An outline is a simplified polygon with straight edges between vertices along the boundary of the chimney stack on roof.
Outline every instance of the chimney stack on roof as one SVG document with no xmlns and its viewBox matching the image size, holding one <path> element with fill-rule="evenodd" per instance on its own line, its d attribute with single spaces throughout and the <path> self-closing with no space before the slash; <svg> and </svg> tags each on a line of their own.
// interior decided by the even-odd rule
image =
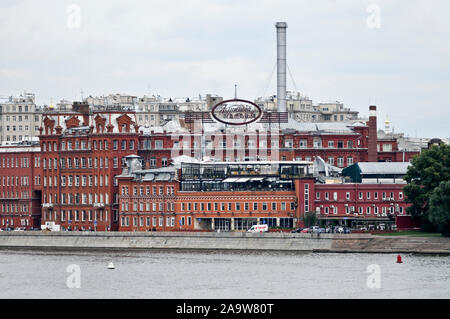
<svg viewBox="0 0 450 319">
<path fill-rule="evenodd" d="M 368 125 L 369 129 L 368 134 L 368 161 L 371 162 L 377 162 L 378 160 L 377 149 L 377 125 L 376 106 L 374 105 L 370 105 L 369 108 L 369 118 Z"/>
<path fill-rule="evenodd" d="M 287 44 L 286 40 L 287 24 L 286 22 L 277 22 L 275 26 L 277 31 L 277 108 L 278 112 L 286 112 L 286 52 Z"/>
</svg>

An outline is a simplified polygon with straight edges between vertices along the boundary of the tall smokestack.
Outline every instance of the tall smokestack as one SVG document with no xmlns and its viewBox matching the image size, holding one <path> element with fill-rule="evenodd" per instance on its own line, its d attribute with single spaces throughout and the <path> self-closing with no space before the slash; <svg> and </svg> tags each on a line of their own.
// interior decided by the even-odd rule
<svg viewBox="0 0 450 319">
<path fill-rule="evenodd" d="M 286 48 L 287 44 L 286 40 L 287 22 L 277 22 L 275 26 L 277 30 L 277 100 L 278 112 L 286 112 Z"/>
<path fill-rule="evenodd" d="M 368 125 L 369 129 L 368 134 L 368 162 L 377 162 L 378 160 L 377 149 L 377 123 L 376 106 L 374 105 L 370 105 L 369 108 L 369 118 Z"/>
</svg>

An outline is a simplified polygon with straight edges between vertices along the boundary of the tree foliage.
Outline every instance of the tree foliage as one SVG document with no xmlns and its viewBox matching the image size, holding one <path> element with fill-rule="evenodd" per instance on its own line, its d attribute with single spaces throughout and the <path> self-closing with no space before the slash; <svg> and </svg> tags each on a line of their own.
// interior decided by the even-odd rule
<svg viewBox="0 0 450 319">
<path fill-rule="evenodd" d="M 435 188 L 431 195 L 430 200 L 430 211 L 428 217 L 431 223 L 438 226 L 441 233 L 445 236 L 450 236 L 450 181 L 444 181 L 436 188 Z"/>
<path fill-rule="evenodd" d="M 318 220 L 317 216 L 315 212 L 306 212 L 303 218 L 304 226 L 310 228 L 308 227 L 314 226 L 316 225 Z"/>
<path fill-rule="evenodd" d="M 405 179 L 408 184 L 403 188 L 406 196 L 406 201 L 412 205 L 406 209 L 413 217 L 421 218 L 424 223 L 428 223 L 432 221 L 427 217 L 430 211 L 430 198 L 434 190 L 439 186 L 442 181 L 446 182 L 450 180 L 450 145 L 442 145 L 438 146 L 433 146 L 429 149 L 424 151 L 419 155 L 413 158 L 406 174 Z"/>
</svg>

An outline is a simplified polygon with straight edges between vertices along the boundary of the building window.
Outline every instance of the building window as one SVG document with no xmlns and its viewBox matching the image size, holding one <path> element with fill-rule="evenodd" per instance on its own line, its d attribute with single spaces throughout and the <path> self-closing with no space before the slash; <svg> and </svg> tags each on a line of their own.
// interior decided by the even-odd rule
<svg viewBox="0 0 450 319">
<path fill-rule="evenodd" d="M 348 157 L 347 160 L 347 164 L 348 166 L 353 165 L 353 157 Z"/>
<path fill-rule="evenodd" d="M 293 141 L 291 140 L 286 140 L 285 143 L 285 147 L 288 148 L 292 148 L 293 146 Z"/>
<path fill-rule="evenodd" d="M 156 140 L 155 143 L 155 149 L 162 149 L 163 147 L 163 141 L 161 140 Z"/>
<path fill-rule="evenodd" d="M 392 150 L 392 145 L 390 144 L 383 144 L 383 151 L 386 152 L 391 152 Z"/>
<path fill-rule="evenodd" d="M 299 143 L 299 147 L 302 148 L 307 148 L 307 140 L 300 140 Z"/>
</svg>

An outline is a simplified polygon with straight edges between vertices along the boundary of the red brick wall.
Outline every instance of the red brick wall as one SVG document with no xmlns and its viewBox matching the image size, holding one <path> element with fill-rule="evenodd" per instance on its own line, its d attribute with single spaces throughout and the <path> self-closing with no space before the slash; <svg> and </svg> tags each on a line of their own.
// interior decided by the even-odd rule
<svg viewBox="0 0 450 319">
<path fill-rule="evenodd" d="M 35 163 L 35 158 L 39 158 L 39 148 L 35 146 L 33 151 L 29 152 L 29 147 L 13 146 L 15 147 L 0 147 L 0 228 L 13 227 L 11 228 L 21 227 L 28 229 L 40 227 L 40 217 L 41 203 L 39 190 L 41 185 L 35 185 L 34 175 L 40 173 L 40 168 L 34 166 L 39 164 L 38 160 Z"/>
<path fill-rule="evenodd" d="M 46 168 L 42 169 L 42 203 L 51 204 L 51 207 L 44 207 L 42 211 L 42 223 L 53 221 L 64 229 L 79 230 L 118 230 L 118 204 L 114 202 L 118 189 L 114 184 L 115 176 L 122 173 L 122 158 L 128 155 L 138 154 L 138 132 L 130 126 L 132 116 L 125 114 L 114 123 L 109 123 L 105 129 L 100 125 L 92 126 L 80 133 L 67 134 L 60 129 L 51 131 L 51 134 L 40 135 L 40 141 L 43 151 L 45 146 L 47 152 L 43 152 L 41 162 L 46 161 Z M 112 131 L 114 125 L 126 124 L 126 131 L 118 133 Z M 94 114 L 91 125 L 97 116 L 97 122 L 105 122 L 99 120 L 98 114 Z M 62 186 L 61 176 L 66 177 L 66 185 Z M 111 114 L 107 113 L 102 115 L 111 121 Z M 73 167 L 69 168 L 67 160 L 72 159 Z M 75 163 L 76 158 L 80 161 L 80 165 L 77 169 Z M 73 142 L 71 151 L 67 146 L 69 141 Z M 65 168 L 61 168 L 61 158 L 66 164 Z M 68 185 L 69 177 L 73 178 L 72 186 Z M 74 196 L 74 200 L 69 204 L 69 196 Z M 82 149 L 81 143 L 86 142 L 86 149 Z M 48 160 L 52 160 L 52 168 L 48 166 Z M 122 149 L 122 141 L 126 142 L 125 149 Z M 86 166 L 82 167 L 83 158 L 86 162 Z M 58 123 L 63 120 L 62 115 L 55 114 L 61 118 Z M 48 151 L 50 142 L 52 146 L 52 151 Z M 76 178 L 79 178 L 79 186 L 76 185 Z M 62 202 L 62 193 L 65 197 L 65 203 Z M 48 181 L 45 187 L 43 184 L 44 180 Z M 75 200 L 78 193 L 79 203 Z M 93 160 L 90 168 L 89 159 Z M 53 164 L 56 158 L 57 167 Z M 83 193 L 86 197 L 83 204 Z M 61 149 L 64 141 L 65 149 Z M 83 179 L 87 181 L 83 187 Z M 48 183 L 50 178 L 53 184 Z M 78 141 L 79 148 L 75 146 Z M 90 201 L 89 194 L 93 197 Z M 55 151 L 54 142 L 57 146 Z M 50 133 L 50 129 L 45 131 Z"/>
<path fill-rule="evenodd" d="M 390 212 L 391 206 L 394 210 L 394 215 L 406 215 L 406 208 L 408 205 L 405 201 L 405 196 L 403 192 L 404 184 L 356 184 L 315 184 L 314 199 L 315 209 L 320 208 L 320 216 L 325 218 L 354 217 L 356 213 L 358 218 L 367 218 L 382 217 L 383 208 L 387 210 L 385 218 L 391 216 Z M 394 199 L 388 200 L 383 200 L 383 193 L 385 193 L 385 198 L 391 198 L 391 192 Z M 378 207 L 378 215 L 375 214 L 375 207 Z M 337 207 L 337 214 L 332 210 Z M 349 208 L 350 212 L 346 212 L 346 208 Z M 326 193 L 328 193 L 328 201 L 326 198 Z M 351 207 L 354 207 L 354 211 L 351 211 Z M 326 208 L 328 208 L 328 214 L 326 214 Z M 370 207 L 370 213 L 366 210 Z M 333 198 L 336 193 L 337 199 Z M 361 207 L 362 213 L 358 212 Z M 349 195 L 349 199 L 347 199 L 347 192 Z M 374 197 L 376 192 L 378 198 Z M 362 196 L 360 199 L 360 192 Z M 400 207 L 402 211 L 400 214 Z M 370 197 L 368 198 L 368 192 Z"/>
<path fill-rule="evenodd" d="M 176 208 L 176 196 L 179 186 L 178 182 L 153 182 L 147 181 L 139 182 L 135 181 L 130 177 L 118 178 L 119 184 L 118 190 L 119 194 L 119 218 L 118 231 L 165 231 L 185 229 L 193 229 L 193 227 L 183 226 L 179 226 L 179 220 Z M 160 194 L 160 187 L 162 187 L 162 194 Z M 162 222 L 160 225 L 160 218 L 162 218 Z M 154 194 L 154 187 L 157 194 Z M 169 224 L 166 222 L 169 217 Z"/>
<path fill-rule="evenodd" d="M 377 160 L 377 127 L 376 106 L 371 105 L 369 108 L 370 111 L 368 125 L 369 129 L 368 136 L 368 161 L 371 162 L 376 162 Z"/>
</svg>

